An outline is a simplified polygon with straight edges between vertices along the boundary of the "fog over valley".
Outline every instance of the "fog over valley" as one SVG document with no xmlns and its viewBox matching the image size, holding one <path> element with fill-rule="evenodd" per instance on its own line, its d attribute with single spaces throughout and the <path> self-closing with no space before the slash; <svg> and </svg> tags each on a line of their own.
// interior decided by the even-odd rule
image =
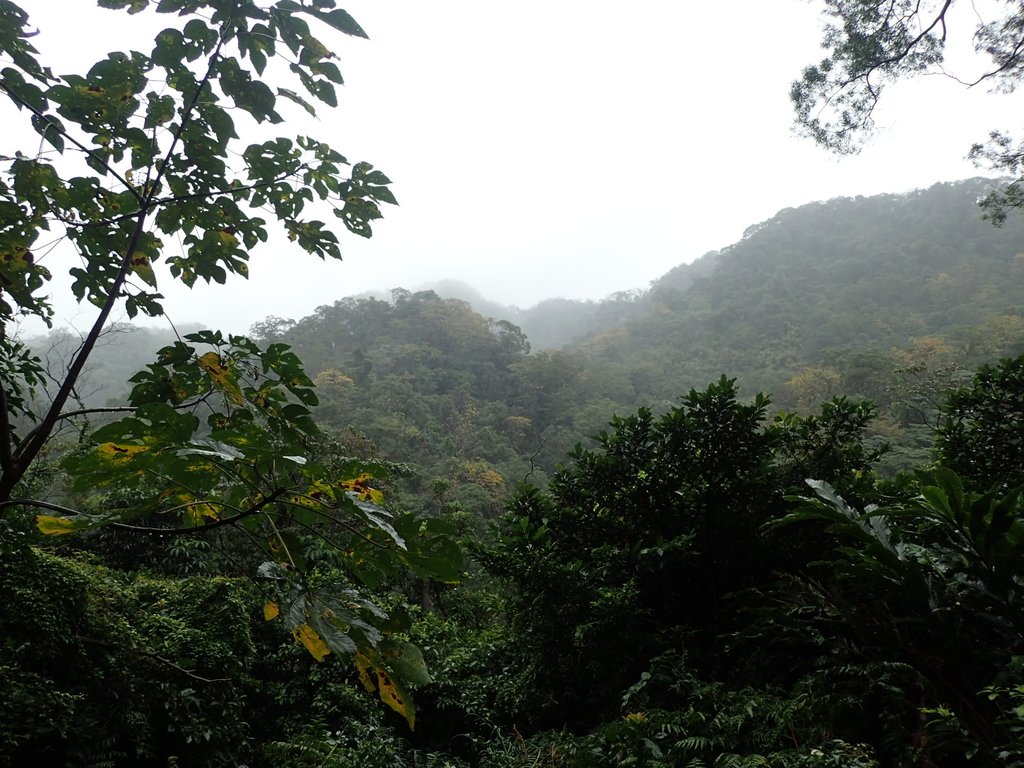
<svg viewBox="0 0 1024 768">
<path fill-rule="evenodd" d="M 805 65 L 820 60 L 820 11 L 814 3 L 735 0 L 727 6 L 642 0 L 625 9 L 607 0 L 525 1 L 515 11 L 467 0 L 358 2 L 348 8 L 371 38 L 339 40 L 336 61 L 346 83 L 338 89 L 339 109 L 322 109 L 315 121 L 294 105 L 285 106 L 289 129 L 324 138 L 353 162 L 366 159 L 390 177 L 399 207 L 386 206 L 371 239 L 342 237 L 343 262 L 303 258 L 282 236 L 253 253 L 248 281 L 186 289 L 169 277 L 158 280 L 173 319 L 243 332 L 268 315 L 297 318 L 346 296 L 458 279 L 498 302 L 527 308 L 546 298 L 601 299 L 617 291 L 643 288 L 674 267 L 737 241 L 746 228 L 788 207 L 839 197 L 903 192 L 980 173 L 964 155 L 992 129 L 1013 126 L 1021 107 L 1018 94 L 990 94 L 983 84 L 969 90 L 946 76 L 925 76 L 888 86 L 876 117 L 877 131 L 858 156 L 836 157 L 793 132 L 789 89 Z M 85 40 L 78 33 L 90 4 L 70 4 L 54 19 L 45 0 L 28 0 L 38 32 L 33 42 L 61 72 L 104 56 L 124 39 L 152 34 L 168 23 L 168 16 L 103 13 L 104 22 Z M 957 3 L 951 11 L 946 69 L 968 81 L 985 60 L 972 54 L 973 10 Z M 86 326 L 91 311 L 65 300 L 66 287 L 54 289 L 61 320 Z M 48 257 L 59 282 L 74 257 L 60 248 Z M 269 132 L 239 116 L 243 141 Z"/>
</svg>

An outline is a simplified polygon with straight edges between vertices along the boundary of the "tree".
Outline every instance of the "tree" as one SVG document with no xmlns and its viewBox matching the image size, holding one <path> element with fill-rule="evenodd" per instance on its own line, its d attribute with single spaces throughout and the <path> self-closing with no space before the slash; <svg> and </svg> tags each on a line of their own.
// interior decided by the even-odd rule
<svg viewBox="0 0 1024 768">
<path fill-rule="evenodd" d="M 487 557 L 491 568 L 517 586 L 511 613 L 518 647 L 526 650 L 523 667 L 536 697 L 529 710 L 543 718 L 547 706 L 555 705 L 555 716 L 577 724 L 615 709 L 623 691 L 658 654 L 683 644 L 694 659 L 715 659 L 714 637 L 726 619 L 720 601 L 723 595 L 749 586 L 770 571 L 770 554 L 758 532 L 781 497 L 775 489 L 771 450 L 777 439 L 776 430 L 763 428 L 768 399 L 761 394 L 749 405 L 738 402 L 735 381 L 723 377 L 704 391 L 692 390 L 679 405 L 658 419 L 646 407 L 633 416 L 614 418 L 609 431 L 597 436 L 597 449 L 574 448 L 570 466 L 556 473 L 546 493 L 528 486 L 511 501 L 496 545 Z M 572 670 L 571 676 L 547 674 L 550 669 Z"/>
<path fill-rule="evenodd" d="M 1000 92 L 1016 90 L 1024 73 L 1024 5 L 1015 2 L 1005 3 L 1002 16 L 985 22 L 979 13 L 973 37 L 977 51 L 990 57 L 991 65 L 979 76 L 967 83 L 944 69 L 944 54 L 954 5 L 969 5 L 955 0 L 826 0 L 827 14 L 836 21 L 827 25 L 822 44 L 829 55 L 817 64 L 806 67 L 790 90 L 799 129 L 819 144 L 838 153 L 854 153 L 874 129 L 873 114 L 886 86 L 904 77 L 926 73 L 941 73 L 971 86 L 987 83 Z M 1024 206 L 1024 144 L 1017 144 L 1005 133 L 993 130 L 986 143 L 975 144 L 969 154 L 974 161 L 1015 177 L 1004 189 L 989 194 L 981 203 L 987 218 L 1002 224 L 1010 210 Z"/>
<path fill-rule="evenodd" d="M 802 497 L 798 508 L 774 525 L 787 526 L 797 522 L 824 521 L 838 541 L 831 556 L 811 565 L 819 567 L 817 578 L 795 581 L 799 596 L 776 593 L 775 626 L 753 635 L 761 646 L 790 658 L 816 658 L 823 671 L 815 686 L 866 673 L 872 677 L 896 675 L 888 685 L 898 707 L 914 701 L 930 721 L 915 740 L 915 751 L 928 754 L 928 765 L 963 764 L 966 754 L 977 765 L 1019 765 L 1023 755 L 1019 702 L 1024 615 L 1020 610 L 1024 540 L 1022 490 L 975 492 L 948 468 L 941 467 L 918 475 L 914 498 L 892 499 L 882 507 L 853 508 L 825 482 L 807 480 L 816 497 Z M 800 616 L 799 633 L 791 633 L 793 616 Z M 827 701 L 830 692 L 820 689 L 811 694 Z M 828 651 L 814 652 L 814 642 Z"/>
<path fill-rule="evenodd" d="M 802 567 L 828 549 L 822 537 L 798 540 L 766 536 L 763 526 L 784 514 L 783 493 L 808 476 L 826 478 L 861 496 L 869 496 L 871 464 L 879 454 L 864 445 L 866 429 L 874 413 L 872 405 L 838 398 L 822 406 L 820 416 L 782 416 L 766 424 L 769 400 L 764 394 L 742 403 L 734 380 L 723 377 L 702 391 L 692 390 L 660 418 L 644 407 L 632 416 L 614 418 L 593 449 L 575 446 L 568 466 L 555 473 L 546 491 L 526 485 L 510 502 L 493 546 L 483 554 L 487 567 L 516 587 L 508 601 L 513 652 L 520 655 L 521 689 L 528 692 L 522 711 L 532 726 L 549 727 L 562 722 L 581 728 L 617 710 L 624 692 L 662 654 L 684 652 L 688 667 L 714 679 L 749 684 L 754 665 L 730 652 L 724 639 L 750 618 L 737 608 L 737 595 L 773 582 L 777 570 Z"/>
<path fill-rule="evenodd" d="M 994 366 L 984 365 L 976 373 L 970 384 L 949 391 L 937 433 L 937 448 L 942 462 L 975 487 L 986 489 L 992 487 L 1011 488 L 1024 485 L 1024 356 L 1011 359 L 1004 359 Z"/>
<path fill-rule="evenodd" d="M 178 22 L 159 33 L 150 52 L 114 52 L 82 74 L 57 76 L 39 61 L 31 41 L 37 33 L 24 10 L 8 0 L 0 0 L 0 90 L 9 105 L 40 135 L 37 151 L 7 149 L 0 187 L 0 513 L 9 517 L 13 508 L 45 510 L 35 518 L 40 531 L 54 535 L 112 524 L 144 535 L 187 536 L 226 526 L 238 527 L 267 553 L 259 572 L 267 596 L 266 617 L 281 615 L 311 654 L 354 653 L 362 680 L 412 722 L 412 706 L 393 673 L 421 682 L 426 678 L 417 650 L 385 635 L 397 627 L 355 584 L 371 587 L 402 566 L 448 581 L 457 576 L 458 556 L 437 528 L 384 511 L 372 480 L 373 466 L 317 461 L 318 432 L 308 410 L 318 401 L 297 357 L 279 342 L 262 348 L 248 338 L 207 331 L 188 335 L 160 351 L 155 362 L 130 380 L 134 387 L 124 408 L 73 408 L 76 386 L 115 308 L 122 307 L 129 317 L 164 315 L 160 281 L 225 283 L 230 275 L 247 277 L 249 252 L 270 239 L 268 219 L 277 223 L 291 242 L 320 258 L 340 258 L 339 239 L 316 214 L 328 211 L 356 235 L 367 237 L 383 203 L 396 204 L 387 176 L 364 162 L 352 164 L 330 145 L 309 136 L 278 136 L 244 146 L 239 138 L 256 125 L 284 123 L 287 108 L 316 115 L 316 103 L 337 106 L 335 86 L 343 81 L 330 46 L 314 34 L 332 31 L 365 38 L 364 29 L 332 0 L 98 0 L 106 10 L 165 14 Z M 52 275 L 36 255 L 47 232 L 75 250 L 81 264 L 70 269 L 75 299 L 97 306 L 99 312 L 63 374 L 47 386 L 47 373 L 11 329 L 20 317 L 53 318 L 45 289 Z M 123 417 L 102 426 L 63 461 L 70 478 L 65 504 L 20 494 L 23 479 L 63 428 L 77 423 L 83 431 L 99 411 Z M 303 548 L 314 539 L 332 546 L 354 583 L 343 592 L 323 593 L 311 588 Z M 138 502 L 111 504 L 109 490 Z"/>
</svg>

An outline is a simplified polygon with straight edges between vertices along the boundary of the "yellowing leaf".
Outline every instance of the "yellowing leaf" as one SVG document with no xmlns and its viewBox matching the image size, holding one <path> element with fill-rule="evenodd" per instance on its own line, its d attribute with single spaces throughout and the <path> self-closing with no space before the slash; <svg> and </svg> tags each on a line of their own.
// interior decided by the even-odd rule
<svg viewBox="0 0 1024 768">
<path fill-rule="evenodd" d="M 24 271 L 32 264 L 33 260 L 32 253 L 24 246 L 19 244 L 8 250 L 0 251 L 0 263 L 7 271 L 14 272 L 19 272 Z"/>
<path fill-rule="evenodd" d="M 271 621 L 279 615 L 280 611 L 278 604 L 273 601 L 269 601 L 264 604 L 263 611 L 264 619 L 267 621 Z"/>
<path fill-rule="evenodd" d="M 229 369 L 222 364 L 220 356 L 218 353 L 212 351 L 204 354 L 198 358 L 199 364 L 209 373 L 212 378 L 219 379 L 225 379 L 229 373 Z"/>
<path fill-rule="evenodd" d="M 193 525 L 198 525 L 202 524 L 204 519 L 219 520 L 219 513 L 214 505 L 206 502 L 201 502 L 188 505 L 185 510 L 189 517 L 190 521 Z"/>
<path fill-rule="evenodd" d="M 333 500 L 329 485 L 322 481 L 317 481 L 309 487 L 304 494 L 294 494 L 288 497 L 290 503 L 308 508 L 316 508 Z"/>
<path fill-rule="evenodd" d="M 36 515 L 36 526 L 41 533 L 48 535 L 59 535 L 73 532 L 77 527 L 75 522 L 72 518 L 47 515 Z"/>
<path fill-rule="evenodd" d="M 96 451 L 100 457 L 109 461 L 120 463 L 127 463 L 134 455 L 148 450 L 148 446 L 145 446 L 109 442 L 98 445 Z"/>
<path fill-rule="evenodd" d="M 241 392 L 229 367 L 223 364 L 218 353 L 212 351 L 206 353 L 198 358 L 198 363 L 207 373 L 218 389 L 228 394 L 231 399 L 237 404 L 241 404 L 243 399 Z"/>
<path fill-rule="evenodd" d="M 395 711 L 404 716 L 408 723 L 411 730 L 415 728 L 415 709 L 411 699 L 400 686 L 400 685 L 382 670 L 377 668 L 377 679 L 380 697 L 382 701 Z"/>
<path fill-rule="evenodd" d="M 144 233 L 137 245 L 129 260 L 130 270 L 150 286 L 155 288 L 157 284 L 156 277 L 151 263 L 158 258 L 163 245 L 162 241 L 157 238 L 150 233 Z"/>
<path fill-rule="evenodd" d="M 370 487 L 369 483 L 373 478 L 369 473 L 363 473 L 349 480 L 343 481 L 340 484 L 343 489 L 356 493 L 359 496 L 360 500 L 369 501 L 375 504 L 382 504 L 384 499 L 383 493 L 376 489 Z"/>
<path fill-rule="evenodd" d="M 355 657 L 355 664 L 358 675 L 360 681 L 368 692 L 372 693 L 377 689 L 373 679 L 370 674 L 372 663 L 369 658 L 361 652 L 358 652 Z"/>
<path fill-rule="evenodd" d="M 145 254 L 137 253 L 132 256 L 130 263 L 131 271 L 142 279 L 146 283 L 152 287 L 156 287 L 156 276 L 149 259 Z"/>
<path fill-rule="evenodd" d="M 305 623 L 292 630 L 293 636 L 303 644 L 310 653 L 318 662 L 322 662 L 331 651 L 317 632 L 308 624 Z"/>
</svg>

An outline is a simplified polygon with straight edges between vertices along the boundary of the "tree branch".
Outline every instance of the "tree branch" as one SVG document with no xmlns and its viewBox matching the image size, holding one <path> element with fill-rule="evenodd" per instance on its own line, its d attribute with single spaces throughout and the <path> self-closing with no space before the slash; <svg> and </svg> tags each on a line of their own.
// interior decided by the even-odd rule
<svg viewBox="0 0 1024 768">
<path fill-rule="evenodd" d="M 136 526 L 124 523 L 113 523 L 112 527 L 123 530 L 164 536 L 193 535 L 223 526 L 233 524 L 243 519 L 259 513 L 265 506 L 276 501 L 287 490 L 282 488 L 277 490 L 250 508 L 242 511 L 237 514 L 227 518 L 222 518 L 211 523 L 191 528 L 160 528 L 144 526 Z"/>
<path fill-rule="evenodd" d="M 144 230 L 145 220 L 154 205 L 154 198 L 148 196 L 142 197 L 134 229 L 117 274 L 100 311 L 81 347 L 68 369 L 67 374 L 51 405 L 31 439 L 22 442 L 15 453 L 10 467 L 0 478 L 0 500 L 8 498 L 13 488 L 39 453 L 60 418 L 60 413 L 68 399 L 111 314 L 119 299 Z M 208 66 L 203 78 L 184 111 L 178 128 L 150 188 L 155 189 L 163 176 L 185 129 L 192 118 L 200 96 L 212 78 L 225 38 L 223 28 L 217 45 L 210 57 Z"/>
<path fill-rule="evenodd" d="M 909 54 L 911 50 L 923 40 L 937 26 L 941 25 L 943 29 L 942 39 L 945 40 L 946 35 L 945 26 L 945 17 L 948 10 L 951 7 L 953 0 L 945 0 L 942 7 L 932 22 L 907 44 L 902 52 L 896 55 L 880 61 L 873 69 L 890 64 L 899 62 Z M 914 11 L 916 16 L 917 10 Z"/>
<path fill-rule="evenodd" d="M 13 461 L 12 452 L 12 436 L 8 410 L 8 404 L 5 386 L 0 383 L 0 469 L 6 474 L 12 466 Z"/>
<path fill-rule="evenodd" d="M 205 678 L 165 658 L 154 652 L 132 647 L 126 647 L 107 641 L 76 635 L 76 639 L 83 643 L 120 650 L 124 650 L 152 658 L 196 680 L 207 683 L 224 682 L 229 682 L 231 678 Z"/>
<path fill-rule="evenodd" d="M 68 516 L 75 516 L 81 513 L 77 510 L 53 503 L 41 500 L 25 498 L 15 498 L 0 501 L 0 510 L 10 507 L 17 506 L 25 506 L 36 507 L 53 511 L 59 512 Z"/>
<path fill-rule="evenodd" d="M 877 70 L 898 63 L 907 57 L 911 51 L 939 25 L 943 28 L 943 39 L 945 39 L 945 17 L 954 0 L 945 0 L 942 7 L 930 24 L 904 46 L 902 50 L 892 55 L 873 62 L 866 70 L 851 76 L 838 84 L 837 90 L 841 90 L 862 79 L 874 93 L 870 83 L 870 76 Z M 914 16 L 919 12 L 915 9 Z M 874 101 L 877 102 L 877 95 Z"/>
<path fill-rule="evenodd" d="M 56 130 L 59 135 L 74 145 L 102 167 L 122 184 L 132 195 L 141 206 L 145 200 L 126 179 L 92 150 L 68 133 L 66 129 L 61 129 L 47 119 L 46 114 L 41 112 L 29 104 L 16 93 L 0 82 L 0 87 L 11 99 Z"/>
<path fill-rule="evenodd" d="M 133 412 L 137 409 L 133 406 L 111 406 L 107 407 L 99 407 L 83 408 L 59 414 L 54 421 L 54 426 L 60 421 L 95 413 L 122 413 Z M 214 393 L 212 389 L 209 392 L 193 400 L 177 405 L 173 405 L 172 408 L 177 409 L 185 409 L 192 408 L 206 401 L 209 396 Z M 24 439 L 26 440 L 35 435 L 42 425 L 39 425 L 28 432 Z"/>
<path fill-rule="evenodd" d="M 995 69 L 985 73 L 972 82 L 965 82 L 955 78 L 954 79 L 968 87 L 973 87 L 978 85 L 984 81 L 992 78 L 1020 63 L 1021 53 L 1024 48 L 1024 37 L 1017 40 L 1013 49 L 1002 64 Z"/>
</svg>

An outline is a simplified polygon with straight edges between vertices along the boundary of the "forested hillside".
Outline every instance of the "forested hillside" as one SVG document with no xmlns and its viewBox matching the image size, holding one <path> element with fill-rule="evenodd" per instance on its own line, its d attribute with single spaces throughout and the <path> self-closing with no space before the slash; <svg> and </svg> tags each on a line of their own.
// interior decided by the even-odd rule
<svg viewBox="0 0 1024 768">
<path fill-rule="evenodd" d="M 105 20 L 163 19 L 153 43 L 110 54 L 79 74 L 55 74 L 34 45 L 44 28 L 12 0 L 0 0 L 0 100 L 14 129 L 4 132 L 0 190 L 0 768 L 1017 768 L 1024 767 L 1024 232 L 1024 180 L 943 184 L 911 194 L 832 200 L 781 212 L 733 245 L 673 270 L 646 290 L 626 289 L 599 303 L 553 298 L 527 310 L 500 307 L 460 285 L 339 300 L 298 319 L 266 318 L 245 335 L 169 324 L 167 282 L 238 283 L 264 244 L 337 260 L 344 246 L 325 218 L 364 238 L 397 200 L 387 174 L 295 129 L 337 104 L 342 74 L 330 45 L 367 32 L 332 0 L 99 0 Z M 846 151 L 871 125 L 880 82 L 941 67 L 950 3 L 834 1 L 824 41 L 831 57 L 806 69 L 791 91 L 799 127 L 822 145 Z M 1024 73 L 1024 6 L 1005 5 L 1001 22 L 978 22 L 974 40 L 994 62 L 988 76 L 1012 92 Z M 25 319 L 51 324 L 63 299 L 96 307 L 87 327 L 28 341 L 17 332 Z M 998 131 L 971 156 L 1018 175 L 1024 151 Z M 165 320 L 160 332 L 111 321 L 120 315 Z M 455 199 L 443 193 L 445 236 L 454 234 Z M 71 263 L 66 285 L 49 268 Z"/>
<path fill-rule="evenodd" d="M 982 220 L 975 203 L 991 188 L 991 182 L 978 180 L 937 186 L 910 194 L 834 200 L 787 210 L 748 230 L 743 239 L 715 257 L 713 274 L 682 285 L 672 273 L 652 286 L 647 315 L 626 329 L 622 341 L 609 340 L 604 347 L 624 354 L 644 338 L 669 366 L 705 377 L 719 369 L 733 371 L 747 387 L 777 389 L 792 373 L 845 351 L 907 349 L 926 337 L 936 338 L 967 355 L 992 355 L 1018 348 L 1023 339 L 1021 320 L 1024 292 L 1021 279 L 1024 262 L 1020 249 L 1024 227 L 1014 219 L 999 229 Z"/>
<path fill-rule="evenodd" d="M 324 466 L 372 467 L 376 477 L 346 487 L 384 491 L 404 536 L 432 520 L 417 578 L 375 574 L 367 581 L 390 602 L 403 597 L 416 606 L 401 632 L 422 650 L 435 682 L 416 691 L 420 727 L 412 741 L 346 688 L 344 665 L 315 668 L 277 634 L 248 627 L 241 617 L 266 598 L 217 577 L 253 557 L 226 536 L 164 541 L 116 531 L 94 533 L 63 554 L 84 551 L 107 567 L 139 574 L 121 588 L 94 566 L 34 554 L 21 595 L 57 578 L 114 602 L 102 613 L 49 605 L 62 621 L 88 627 L 77 652 L 92 657 L 103 647 L 122 660 L 131 652 L 110 638 L 124 622 L 141 627 L 129 642 L 164 658 L 183 658 L 182 646 L 154 635 L 160 604 L 173 604 L 177 631 L 235 644 L 229 693 L 173 706 L 237 708 L 255 694 L 264 710 L 240 722 L 275 728 L 281 736 L 251 753 L 256 764 L 317 765 L 419 764 L 510 766 L 542 760 L 553 766 L 702 764 L 813 766 L 956 765 L 964 753 L 1016 755 L 1017 720 L 1000 721 L 1018 703 L 1016 583 L 1020 495 L 971 496 L 969 492 L 1020 482 L 1020 361 L 979 374 L 973 386 L 948 399 L 980 363 L 1024 352 L 1024 224 L 1011 218 L 1001 229 L 980 220 L 975 202 L 986 182 L 970 181 L 907 194 L 824 202 L 784 211 L 749 230 L 739 243 L 671 271 L 648 289 L 598 302 L 549 301 L 525 311 L 485 303 L 489 318 L 462 299 L 396 289 L 388 298 L 346 298 L 297 320 L 270 318 L 251 329 L 254 340 L 272 351 L 287 343 L 302 359 L 316 393 L 315 419 L 324 432 L 310 456 Z M 46 661 L 7 660 L 15 674 L 44 680 L 49 701 L 81 690 L 91 700 L 103 685 L 143 686 L 127 706 L 146 712 L 148 753 L 206 754 L 214 766 L 252 734 L 244 727 L 207 729 L 205 750 L 162 745 L 168 728 L 195 739 L 191 717 L 153 713 L 148 691 L 174 690 L 174 669 L 122 661 L 122 670 L 50 679 Z M 86 406 L 123 402 L 116 385 L 164 344 L 159 360 L 175 361 L 184 351 L 175 334 L 115 326 L 98 349 L 79 395 Z M 301 520 L 287 540 L 314 578 L 341 578 L 326 535 Z M 59 484 L 55 465 L 31 480 L 57 499 L 98 511 L 141 492 L 116 484 L 101 493 Z M 472 555 L 459 588 L 429 577 L 445 569 L 437 547 L 453 533 Z M 911 635 L 863 627 L 879 617 L 843 576 L 874 584 L 884 611 L 917 627 Z M 49 368 L 59 372 L 79 338 L 63 332 L 34 343 Z M 5 735 L 12 755 L 46 754 L 45 728 Z M 136 390 L 189 381 L 168 361 L 135 378 Z M 964 524 L 986 539 L 1005 529 L 1006 543 L 962 551 L 956 537 Z M 939 459 L 970 483 L 966 492 L 949 472 L 885 479 Z M 196 610 L 212 589 L 231 607 L 212 624 Z M 848 504 L 881 503 L 887 516 L 865 528 Z M 956 680 L 925 660 L 949 654 L 970 664 Z M 799 507 L 784 495 L 806 492 L 804 477 L 830 482 L 847 501 L 823 486 Z M 82 751 L 83 734 L 63 720 L 66 749 Z M 194 683 L 209 687 L 206 662 L 189 666 Z M 189 336 L 205 360 L 217 337 Z M 36 706 L 27 687 L 9 693 L 20 707 Z M 10 615 L 9 634 L 40 632 Z M 976 710 L 973 695 L 985 687 L 994 703 Z M 542 349 L 509 317 L 539 330 Z M 832 582 L 813 563 L 824 556 L 837 576 Z M 108 754 L 127 754 L 114 730 Z M 999 627 L 978 625 L 981 615 L 999 616 Z M 849 539 L 863 549 L 831 549 Z"/>
<path fill-rule="evenodd" d="M 648 405 L 664 411 L 684 392 L 726 374 L 737 377 L 740 393 L 770 392 L 774 407 L 808 414 L 834 395 L 871 399 L 881 411 L 870 432 L 895 447 L 881 465 L 891 471 L 927 460 L 935 408 L 943 387 L 961 381 L 975 364 L 1024 351 L 1024 226 L 1014 218 L 998 229 L 981 219 L 976 203 L 991 183 L 977 179 L 899 195 L 833 200 L 790 209 L 749 228 L 741 242 L 670 271 L 644 292 L 623 293 L 602 302 L 546 301 L 528 310 L 500 306 L 453 282 L 437 288 L 466 298 L 441 298 L 436 292 L 395 290 L 389 299 L 348 297 L 298 320 L 270 318 L 252 329 L 258 340 L 292 345 L 316 382 L 320 399 L 317 419 L 373 455 L 400 459 L 412 474 L 403 483 L 415 504 L 432 497 L 500 510 L 502 496 L 527 476 L 540 481 L 562 461 L 567 447 L 600 431 L 611 415 Z M 99 351 L 83 392 L 87 401 L 98 405 L 118 396 L 116 386 L 171 335 L 139 330 L 114 334 Z M 54 357 L 75 339 L 58 335 L 37 346 Z M 544 341 L 539 348 L 523 328 L 534 328 Z"/>
<path fill-rule="evenodd" d="M 872 432 L 899 447 L 888 466 L 908 466 L 927 457 L 928 430 L 940 390 L 983 361 L 1024 352 L 1024 224 L 1014 219 L 999 229 L 981 219 L 976 203 L 991 183 L 978 179 L 900 195 L 834 200 L 785 211 L 749 229 L 741 242 L 668 273 L 642 294 L 619 295 L 601 303 L 558 301 L 504 313 L 545 334 L 545 348 L 534 349 L 531 337 L 505 319 L 489 320 L 475 314 L 467 303 L 426 292 L 395 291 L 392 300 L 346 299 L 298 321 L 271 320 L 253 329 L 261 339 L 291 343 L 313 372 L 337 383 L 322 391 L 321 418 L 336 427 L 356 427 L 388 455 L 402 455 L 434 475 L 457 482 L 443 463 L 482 460 L 506 480 L 519 481 L 530 471 L 522 459 L 530 456 L 535 468 L 549 473 L 560 461 L 565 447 L 600 430 L 611 413 L 626 413 L 643 404 L 664 410 L 683 393 L 727 373 L 737 377 L 741 393 L 772 392 L 774 407 L 807 413 L 835 394 L 871 399 L 883 413 Z M 566 334 L 553 345 L 554 328 Z"/>
<path fill-rule="evenodd" d="M 561 301 L 563 330 L 604 319 L 577 343 L 535 351 L 519 326 L 430 291 L 341 300 L 297 321 L 269 317 L 251 332 L 312 411 L 320 430 L 290 465 L 339 468 L 353 478 L 338 486 L 375 525 L 371 529 L 309 514 L 335 492 L 321 479 L 290 499 L 301 514 L 274 522 L 270 561 L 220 526 L 220 511 L 187 492 L 172 512 L 151 512 L 131 524 L 87 530 L 132 503 L 152 510 L 154 480 L 181 463 L 182 453 L 167 452 L 168 470 L 146 456 L 154 442 L 103 442 L 90 451 L 65 436 L 25 485 L 79 516 L 12 515 L 2 536 L 10 596 L 0 620 L 8 645 L 0 659 L 7 681 L 0 717 L 0 762 L 11 765 L 161 765 L 167 756 L 195 765 L 326 766 L 562 767 L 715 765 L 846 768 L 1022 765 L 1020 601 L 1024 539 L 1020 440 L 1024 355 L 972 373 L 975 364 L 1024 351 L 1019 224 L 997 229 L 977 220 L 978 181 L 903 195 L 820 203 L 782 212 L 729 248 L 671 272 L 645 292 L 595 305 Z M 156 363 L 133 378 L 132 400 L 154 391 L 189 404 L 178 388 L 217 385 L 227 401 L 291 403 L 261 380 L 248 340 L 201 332 L 185 336 L 113 327 L 80 399 L 117 403 L 116 378 L 161 344 Z M 188 454 L 202 458 L 189 483 L 207 482 L 204 468 L 253 452 L 244 418 L 232 426 L 216 411 Z M 388 610 L 376 658 L 348 665 L 337 630 L 372 633 L 373 602 L 357 603 L 345 568 Z M 57 372 L 78 338 L 64 333 L 36 343 L 47 366 Z M 356 692 L 357 681 L 376 691 L 401 719 Z M 291 568 L 310 580 L 307 593 L 286 592 Z M 386 556 L 388 541 L 401 542 L 403 573 Z M 119 440 L 124 420 L 103 425 L 97 435 Z M 296 630 L 281 632 L 277 619 L 287 602 Z M 85 532 L 58 547 L 49 542 L 74 526 Z M 284 344 L 301 354 L 310 378 L 305 380 Z M 86 482 L 63 483 L 65 467 L 85 473 Z M 259 572 L 252 583 L 228 577 Z"/>
<path fill-rule="evenodd" d="M 513 321 L 526 333 L 534 350 L 575 346 L 607 329 L 631 326 L 622 347 L 636 349 L 638 360 L 653 347 L 671 348 L 674 367 L 696 347 L 712 368 L 721 361 L 740 365 L 760 382 L 765 381 L 764 354 L 771 360 L 817 361 L 829 350 L 856 347 L 905 347 L 916 338 L 938 334 L 968 350 L 982 353 L 977 344 L 1012 344 L 1010 329 L 1024 302 L 1019 287 L 1024 261 L 1020 255 L 1021 223 L 1011 218 L 998 228 L 983 220 L 976 202 L 994 188 L 988 179 L 934 185 L 931 189 L 865 198 L 841 198 L 781 211 L 770 220 L 750 226 L 741 241 L 674 269 L 643 290 L 626 290 L 600 303 L 553 299 L 528 309 L 502 306 L 453 281 L 435 286 L 438 295 L 466 300 L 482 315 Z M 1002 329 L 993 340 L 987 331 Z"/>
</svg>

